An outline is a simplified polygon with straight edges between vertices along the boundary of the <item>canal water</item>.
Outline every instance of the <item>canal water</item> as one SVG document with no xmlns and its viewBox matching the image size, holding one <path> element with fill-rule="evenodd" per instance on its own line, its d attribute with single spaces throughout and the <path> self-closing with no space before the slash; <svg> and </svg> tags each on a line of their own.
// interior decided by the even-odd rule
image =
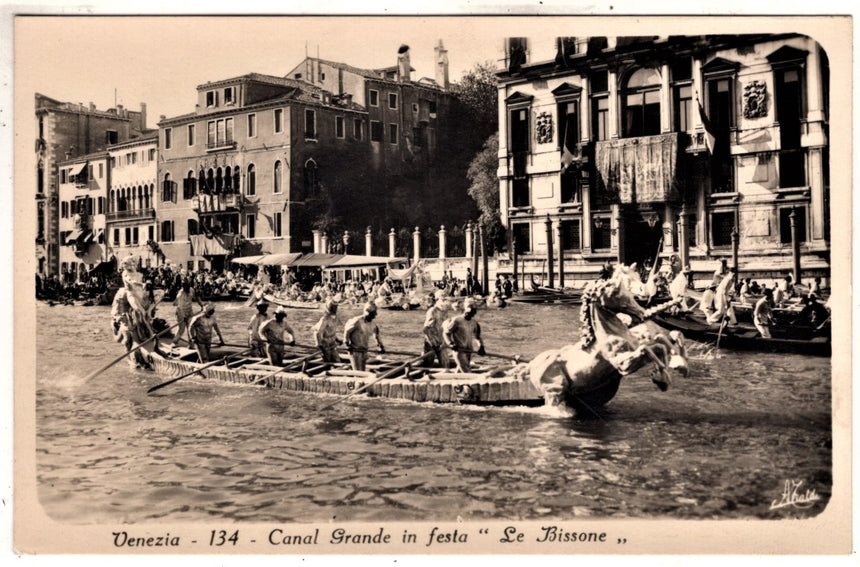
<svg viewBox="0 0 860 567">
<path fill-rule="evenodd" d="M 50 517 L 68 523 L 231 520 L 264 522 L 522 520 L 615 517 L 646 518 L 799 518 L 819 515 L 831 497 L 831 360 L 800 355 L 736 353 L 693 344 L 690 377 L 676 380 L 668 392 L 659 392 L 645 371 L 625 378 L 617 395 L 600 418 L 562 417 L 544 408 L 453 406 L 355 397 L 327 409 L 334 397 L 220 384 L 192 377 L 147 396 L 146 389 L 166 379 L 151 372 L 130 370 L 124 361 L 85 384 L 82 378 L 122 353 L 110 332 L 109 308 L 38 305 L 36 470 L 39 500 Z M 478 316 L 489 352 L 529 356 L 578 340 L 578 307 L 516 304 L 507 309 L 483 309 Z M 381 311 L 378 321 L 388 350 L 419 351 L 423 311 Z M 239 303 L 218 303 L 216 315 L 228 342 L 242 343 L 252 310 Z M 770 508 L 788 481 L 799 481 L 822 497 L 808 508 Z M 291 309 L 288 318 L 301 342 L 310 342 L 309 329 L 321 312 Z M 157 314 L 173 323 L 172 308 Z M 357 310 L 341 309 L 344 321 Z"/>
</svg>

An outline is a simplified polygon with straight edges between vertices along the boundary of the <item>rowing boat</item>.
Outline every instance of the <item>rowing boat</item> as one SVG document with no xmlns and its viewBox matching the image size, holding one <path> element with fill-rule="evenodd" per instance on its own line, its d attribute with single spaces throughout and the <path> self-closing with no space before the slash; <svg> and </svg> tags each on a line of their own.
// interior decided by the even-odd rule
<svg viewBox="0 0 860 567">
<path fill-rule="evenodd" d="M 225 364 L 207 366 L 198 362 L 195 350 L 179 348 L 171 350 L 162 348 L 163 354 L 152 351 L 143 351 L 154 371 L 165 376 L 178 376 L 201 369 L 200 375 L 209 380 L 234 384 L 255 385 L 269 388 L 316 394 L 324 394 L 344 396 L 360 390 L 367 397 L 389 398 L 423 402 L 505 405 L 542 405 L 543 395 L 531 382 L 526 372 L 515 375 L 495 367 L 468 373 L 456 373 L 452 370 L 437 368 L 407 367 L 390 378 L 379 380 L 381 375 L 403 365 L 403 361 L 390 357 L 378 357 L 367 362 L 367 371 L 355 371 L 344 361 L 337 363 L 307 362 L 294 369 L 284 369 L 304 357 L 298 354 L 286 355 L 284 361 L 285 367 L 272 366 L 264 359 L 249 357 L 231 359 Z M 232 352 L 213 349 L 212 358 L 216 360 Z"/>
<path fill-rule="evenodd" d="M 687 338 L 705 342 L 714 342 L 719 338 L 721 347 L 737 350 L 745 350 L 761 352 L 788 352 L 824 356 L 831 356 L 831 340 L 829 332 L 814 332 L 808 329 L 777 326 L 771 330 L 773 337 L 764 338 L 752 324 L 740 322 L 736 325 L 725 325 L 720 333 L 720 324 L 709 324 L 704 317 L 691 313 L 682 313 L 674 315 L 663 313 L 654 317 L 654 321 L 661 326 L 670 330 L 678 330 Z"/>
</svg>

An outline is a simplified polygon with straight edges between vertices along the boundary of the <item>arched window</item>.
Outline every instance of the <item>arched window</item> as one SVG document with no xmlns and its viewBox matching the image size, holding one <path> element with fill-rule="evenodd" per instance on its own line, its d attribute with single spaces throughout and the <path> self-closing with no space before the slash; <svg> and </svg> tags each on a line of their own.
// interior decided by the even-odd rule
<svg viewBox="0 0 860 567">
<path fill-rule="evenodd" d="M 173 187 L 173 183 L 171 179 L 170 173 L 165 173 L 163 178 L 162 195 L 162 201 L 174 201 Z"/>
<path fill-rule="evenodd" d="M 207 172 L 207 178 L 206 182 L 208 191 L 208 193 L 215 193 L 215 175 L 214 171 L 211 167 Z"/>
<path fill-rule="evenodd" d="M 152 187 L 151 185 L 149 186 L 145 186 L 144 201 L 144 208 L 147 209 L 151 208 L 151 199 Z"/>
<path fill-rule="evenodd" d="M 143 209 L 144 207 L 143 198 L 143 194 L 144 190 L 143 187 L 138 186 L 137 191 L 137 208 L 139 209 Z"/>
<path fill-rule="evenodd" d="M 237 194 L 240 193 L 240 170 L 239 166 L 235 166 L 233 176 L 233 192 Z"/>
<path fill-rule="evenodd" d="M 197 181 L 193 170 L 189 170 L 184 181 L 184 199 L 191 199 L 196 195 L 197 191 L 196 183 Z"/>
<path fill-rule="evenodd" d="M 137 189 L 138 188 L 132 187 L 130 191 L 131 191 L 131 197 L 129 205 L 129 209 L 132 210 L 136 209 L 137 201 Z"/>
<path fill-rule="evenodd" d="M 253 163 L 248 166 L 247 181 L 247 195 L 255 195 L 256 191 L 255 182 L 255 167 Z"/>
<path fill-rule="evenodd" d="M 658 70 L 647 68 L 640 68 L 631 74 L 627 79 L 626 84 L 621 96 L 622 100 L 622 114 L 623 118 L 622 131 L 623 137 L 632 137 L 654 135 L 660 134 L 660 112 L 660 92 L 661 78 Z"/>
<path fill-rule="evenodd" d="M 313 196 L 318 192 L 318 168 L 316 163 L 313 159 L 309 159 L 305 164 L 304 171 L 304 189 L 306 198 Z"/>
<path fill-rule="evenodd" d="M 283 189 L 282 182 L 282 165 L 280 159 L 274 163 L 273 180 L 273 193 L 281 193 Z"/>
<path fill-rule="evenodd" d="M 223 192 L 224 188 L 224 181 L 223 177 L 222 168 L 218 167 L 215 173 L 215 193 L 219 193 Z"/>
<path fill-rule="evenodd" d="M 116 194 L 115 190 L 111 190 L 110 192 L 109 201 L 109 212 L 113 212 L 117 211 L 116 202 Z"/>
<path fill-rule="evenodd" d="M 120 191 L 119 197 L 118 208 L 119 211 L 125 211 L 126 209 L 126 189 L 122 188 Z"/>
<path fill-rule="evenodd" d="M 225 168 L 224 175 L 224 193 L 232 193 L 233 188 L 232 185 L 232 178 L 231 169 L 229 166 Z"/>
</svg>

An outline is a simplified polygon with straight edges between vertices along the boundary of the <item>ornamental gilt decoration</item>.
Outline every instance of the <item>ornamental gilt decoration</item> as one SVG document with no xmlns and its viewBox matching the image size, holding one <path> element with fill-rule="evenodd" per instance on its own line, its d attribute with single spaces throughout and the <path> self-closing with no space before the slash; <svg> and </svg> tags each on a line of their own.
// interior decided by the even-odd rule
<svg viewBox="0 0 860 567">
<path fill-rule="evenodd" d="M 553 123 L 551 113 L 543 112 L 537 116 L 536 125 L 537 142 L 540 144 L 551 143 L 553 139 Z"/>
<path fill-rule="evenodd" d="M 759 80 L 755 80 L 744 86 L 744 117 L 749 119 L 760 118 L 767 115 L 767 93 L 766 82 Z"/>
</svg>

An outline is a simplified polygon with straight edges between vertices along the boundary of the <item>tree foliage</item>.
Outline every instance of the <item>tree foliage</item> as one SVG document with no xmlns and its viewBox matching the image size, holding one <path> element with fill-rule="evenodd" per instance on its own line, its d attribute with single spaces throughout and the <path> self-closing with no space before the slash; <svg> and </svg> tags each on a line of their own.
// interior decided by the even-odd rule
<svg viewBox="0 0 860 567">
<path fill-rule="evenodd" d="M 480 213 L 479 219 L 486 227 L 491 240 L 497 248 L 501 246 L 504 240 L 504 232 L 500 217 L 500 198 L 499 181 L 497 176 L 498 160 L 498 133 L 496 132 L 489 137 L 471 162 L 467 172 L 467 177 L 470 183 L 468 190 L 468 194 L 475 202 Z"/>
<path fill-rule="evenodd" d="M 471 119 L 471 126 L 481 141 L 498 129 L 498 88 L 495 73 L 495 65 L 489 61 L 477 64 L 463 75 L 462 80 L 454 86 L 454 91 L 458 99 Z"/>
</svg>

